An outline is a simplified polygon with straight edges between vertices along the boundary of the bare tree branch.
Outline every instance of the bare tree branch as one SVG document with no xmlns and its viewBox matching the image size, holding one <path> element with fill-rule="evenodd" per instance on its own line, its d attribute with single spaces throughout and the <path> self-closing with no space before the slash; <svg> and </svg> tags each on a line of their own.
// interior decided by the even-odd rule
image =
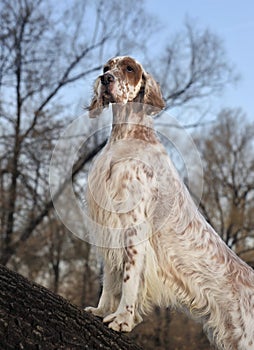
<svg viewBox="0 0 254 350">
<path fill-rule="evenodd" d="M 240 110 L 223 110 L 218 117 L 218 121 L 207 130 L 206 135 L 203 139 L 199 141 L 199 148 L 202 154 L 204 167 L 204 181 L 205 183 L 201 207 L 205 215 L 211 218 L 214 226 L 228 245 L 237 251 L 242 251 L 249 250 L 251 244 L 254 255 L 254 248 L 253 231 L 254 223 L 252 214 L 254 209 L 253 202 L 253 190 L 254 168 L 253 150 L 254 130 L 253 126 L 246 121 Z"/>
</svg>

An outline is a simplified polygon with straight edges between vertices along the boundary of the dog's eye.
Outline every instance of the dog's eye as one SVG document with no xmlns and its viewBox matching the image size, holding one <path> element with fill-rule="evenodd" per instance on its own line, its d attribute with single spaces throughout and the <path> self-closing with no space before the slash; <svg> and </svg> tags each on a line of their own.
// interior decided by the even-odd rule
<svg viewBox="0 0 254 350">
<path fill-rule="evenodd" d="M 132 72 L 135 70 L 129 65 L 128 64 L 126 68 L 127 72 Z"/>
<path fill-rule="evenodd" d="M 105 68 L 104 66 L 103 73 L 107 73 L 105 72 L 109 71 L 110 68 L 107 66 Z"/>
</svg>

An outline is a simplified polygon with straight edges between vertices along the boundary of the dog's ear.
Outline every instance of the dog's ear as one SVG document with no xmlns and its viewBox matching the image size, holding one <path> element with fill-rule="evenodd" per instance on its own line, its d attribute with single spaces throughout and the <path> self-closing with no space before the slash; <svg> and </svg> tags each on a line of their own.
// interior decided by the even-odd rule
<svg viewBox="0 0 254 350">
<path fill-rule="evenodd" d="M 90 118 L 94 118 L 100 115 L 103 109 L 103 103 L 101 98 L 99 95 L 100 78 L 97 78 L 94 84 L 93 91 L 93 97 L 89 107 L 88 106 L 89 116 Z"/>
<path fill-rule="evenodd" d="M 159 85 L 150 74 L 146 73 L 143 73 L 143 103 L 155 107 L 150 109 L 149 110 L 150 114 L 156 114 L 160 111 L 165 107 L 165 103 L 163 98 L 162 95 L 161 90 Z"/>
</svg>

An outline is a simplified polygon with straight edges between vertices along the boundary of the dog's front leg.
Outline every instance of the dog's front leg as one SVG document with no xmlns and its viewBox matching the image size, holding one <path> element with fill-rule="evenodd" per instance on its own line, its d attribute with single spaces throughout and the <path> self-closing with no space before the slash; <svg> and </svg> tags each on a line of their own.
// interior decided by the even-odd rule
<svg viewBox="0 0 254 350">
<path fill-rule="evenodd" d="M 142 321 L 137 309 L 139 289 L 141 288 L 141 275 L 144 268 L 145 244 L 139 244 L 136 246 L 129 245 L 131 246 L 126 247 L 126 261 L 124 266 L 124 270 L 122 280 L 122 293 L 120 302 L 116 312 L 107 316 L 103 320 L 104 323 L 109 323 L 109 327 L 117 331 L 130 332 L 136 325 Z"/>
<path fill-rule="evenodd" d="M 115 270 L 110 266 L 109 262 L 105 261 L 104 263 L 103 286 L 103 290 L 97 307 L 85 307 L 85 311 L 89 312 L 95 315 L 100 317 L 104 317 L 109 314 L 110 314 L 116 310 L 119 303 L 119 296 L 121 292 L 121 275 L 119 271 Z"/>
</svg>

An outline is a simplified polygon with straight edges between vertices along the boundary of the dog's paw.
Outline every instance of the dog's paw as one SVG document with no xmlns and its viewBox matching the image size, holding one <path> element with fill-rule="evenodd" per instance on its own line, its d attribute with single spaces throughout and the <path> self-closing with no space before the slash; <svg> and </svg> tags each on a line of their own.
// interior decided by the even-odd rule
<svg viewBox="0 0 254 350">
<path fill-rule="evenodd" d="M 111 314 L 105 317 L 103 320 L 104 323 L 109 323 L 108 327 L 116 331 L 121 332 L 130 332 L 135 326 L 134 319 L 133 321 L 133 316 L 131 316 L 129 312 L 125 312 L 117 314 L 115 313 Z"/>
<path fill-rule="evenodd" d="M 105 310 L 101 308 L 90 307 L 86 307 L 84 310 L 89 313 L 91 313 L 96 316 L 103 318 L 106 314 Z"/>
</svg>

